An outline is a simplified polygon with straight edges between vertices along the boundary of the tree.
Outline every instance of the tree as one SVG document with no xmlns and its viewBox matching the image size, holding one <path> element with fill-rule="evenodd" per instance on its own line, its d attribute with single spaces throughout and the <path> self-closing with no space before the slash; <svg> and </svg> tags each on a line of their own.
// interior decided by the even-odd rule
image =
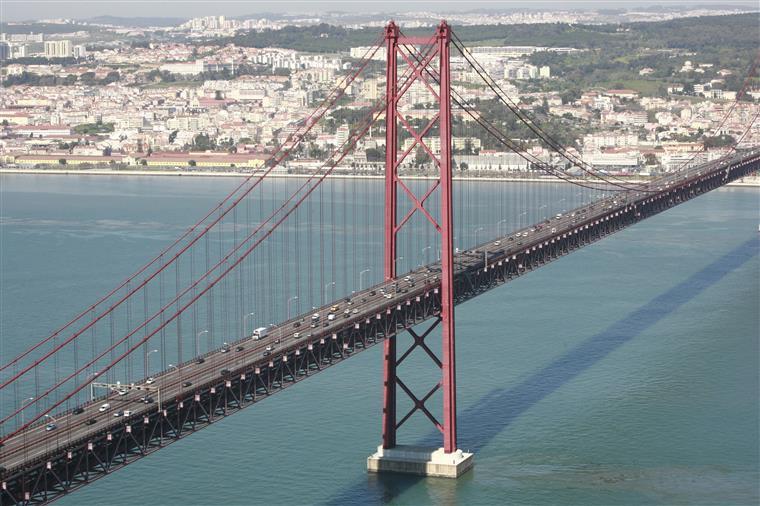
<svg viewBox="0 0 760 506">
<path fill-rule="evenodd" d="M 734 137 L 730 135 L 724 134 L 723 135 L 711 137 L 707 136 L 704 138 L 704 142 L 705 148 L 727 147 L 733 145 L 736 141 Z"/>
<path fill-rule="evenodd" d="M 173 130 L 169 135 L 168 140 L 169 144 L 172 144 L 176 138 L 178 134 L 178 130 Z"/>
<path fill-rule="evenodd" d="M 120 76 L 119 72 L 115 71 L 110 71 L 106 76 L 101 82 L 101 84 L 106 85 L 120 80 Z"/>
<path fill-rule="evenodd" d="M 216 144 L 215 141 L 211 140 L 207 134 L 198 134 L 194 139 L 193 143 L 196 149 L 201 151 L 212 150 L 216 148 Z"/>
<path fill-rule="evenodd" d="M 109 158 L 112 154 L 112 148 L 109 146 L 108 146 L 104 148 L 102 152 L 103 156 L 109 156 Z"/>
<path fill-rule="evenodd" d="M 188 165 L 191 167 L 195 167 L 197 164 L 197 162 L 196 161 L 191 159 L 191 160 L 188 161 Z"/>
<path fill-rule="evenodd" d="M 464 171 L 468 170 L 469 167 L 467 163 L 465 162 L 461 162 L 459 166 L 460 168 L 460 170 Z"/>
<path fill-rule="evenodd" d="M 379 162 L 384 160 L 384 154 L 381 150 L 374 148 L 369 148 L 365 150 L 366 156 L 368 162 Z"/>
<path fill-rule="evenodd" d="M 423 147 L 418 147 L 415 153 L 415 157 L 414 160 L 415 166 L 419 168 L 420 167 L 424 164 L 427 159 L 427 155 Z"/>
<path fill-rule="evenodd" d="M 223 100 L 223 98 L 221 90 L 216 90 L 215 93 L 215 100 Z"/>
<path fill-rule="evenodd" d="M 61 165 L 65 165 L 67 164 L 67 160 L 64 158 L 62 158 L 58 160 L 58 163 Z"/>
</svg>

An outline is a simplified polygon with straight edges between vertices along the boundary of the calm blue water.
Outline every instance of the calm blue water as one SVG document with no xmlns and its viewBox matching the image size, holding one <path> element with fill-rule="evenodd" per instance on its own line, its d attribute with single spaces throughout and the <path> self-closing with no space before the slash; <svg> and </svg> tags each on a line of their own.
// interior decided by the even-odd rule
<svg viewBox="0 0 760 506">
<path fill-rule="evenodd" d="M 171 446 L 62 500 L 60 504 L 372 504 L 756 504 L 760 501 L 758 348 L 760 293 L 758 250 L 759 194 L 756 188 L 719 190 L 646 221 L 457 308 L 460 447 L 476 452 L 476 469 L 458 481 L 366 475 L 365 460 L 380 441 L 381 348 L 369 351 Z M 221 179 L 3 176 L 0 180 L 0 351 L 3 361 L 67 319 L 134 270 L 226 194 L 236 181 Z M 399 375 L 417 389 L 429 388 L 436 381 L 428 359 L 421 354 L 404 363 Z M 428 425 L 415 415 L 399 434 L 403 443 L 435 441 Z"/>
</svg>

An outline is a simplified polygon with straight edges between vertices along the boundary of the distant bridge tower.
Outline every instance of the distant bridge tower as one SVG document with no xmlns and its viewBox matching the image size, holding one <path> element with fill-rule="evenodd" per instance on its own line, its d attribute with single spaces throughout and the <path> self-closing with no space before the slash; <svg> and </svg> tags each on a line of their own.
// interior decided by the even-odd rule
<svg viewBox="0 0 760 506">
<path fill-rule="evenodd" d="M 452 188 L 450 70 L 450 26 L 443 20 L 436 30 L 435 37 L 407 37 L 400 34 L 398 26 L 390 21 L 385 30 L 387 63 L 386 97 L 386 140 L 384 274 L 387 281 L 396 278 L 398 233 L 414 212 L 421 212 L 441 236 L 440 313 L 431 327 L 421 334 L 408 330 L 415 340 L 413 346 L 398 358 L 396 337 L 389 337 L 384 343 L 384 385 L 382 431 L 382 443 L 377 452 L 368 458 L 368 470 L 372 472 L 392 471 L 433 476 L 457 477 L 472 467 L 473 457 L 457 449 L 454 301 L 453 296 L 453 212 Z M 398 147 L 398 125 L 407 131 L 419 147 L 423 148 L 439 171 L 439 176 L 421 199 L 399 179 L 398 168 L 413 149 L 407 149 L 399 158 Z M 441 379 L 425 396 L 417 397 L 397 376 L 397 366 L 416 347 L 424 349 L 441 370 Z M 398 110 L 399 101 L 416 81 L 429 89 L 439 106 L 437 112 L 424 130 L 417 132 L 404 119 Z M 427 449 L 397 445 L 397 429 L 419 409 L 443 434 L 443 448 Z M 423 341 L 439 324 L 442 332 L 442 355 L 439 360 Z M 443 393 L 443 415 L 440 423 L 424 404 L 440 388 Z M 414 402 L 411 411 L 398 421 L 396 395 L 399 387 Z M 400 220 L 397 214 L 399 186 L 413 203 L 412 209 Z M 439 128 L 440 153 L 437 158 L 424 135 L 437 123 Z M 440 193 L 440 215 L 436 218 L 425 207 L 425 202 L 436 190 Z M 398 87 L 398 62 L 400 56 L 413 71 L 404 85 Z M 425 54 L 416 54 L 415 46 L 429 45 L 432 39 L 435 45 Z M 435 92 L 436 79 L 439 87 Z"/>
</svg>

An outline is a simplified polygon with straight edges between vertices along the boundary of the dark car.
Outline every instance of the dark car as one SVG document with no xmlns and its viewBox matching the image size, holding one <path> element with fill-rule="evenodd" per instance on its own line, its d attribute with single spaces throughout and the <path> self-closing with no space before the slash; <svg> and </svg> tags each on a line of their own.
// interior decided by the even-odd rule
<svg viewBox="0 0 760 506">
<path fill-rule="evenodd" d="M 263 354 L 264 357 L 266 357 L 272 354 L 271 353 L 270 351 L 264 351 Z"/>
<path fill-rule="evenodd" d="M 205 359 L 201 357 L 198 357 L 196 361 L 197 364 L 203 364 L 205 361 Z"/>
<path fill-rule="evenodd" d="M 235 350 L 239 352 L 244 350 L 244 347 L 242 346 L 237 346 Z"/>
<path fill-rule="evenodd" d="M 375 294 L 377 293 L 376 290 L 372 290 L 369 292 L 371 296 L 377 295 Z"/>
<path fill-rule="evenodd" d="M 98 421 L 97 420 L 93 418 L 86 420 L 85 424 L 89 426 L 94 424 Z"/>
<path fill-rule="evenodd" d="M 148 404 L 150 404 L 154 402 L 154 400 L 153 398 L 149 396 L 145 396 L 140 399 L 143 403 Z"/>
<path fill-rule="evenodd" d="M 84 408 L 80 406 L 78 407 L 76 407 L 72 412 L 75 416 L 84 412 Z"/>
<path fill-rule="evenodd" d="M 231 371 L 228 369 L 223 369 L 220 371 L 220 375 L 222 376 L 226 376 L 230 375 Z"/>
<path fill-rule="evenodd" d="M 188 387 L 192 386 L 192 382 L 188 381 L 186 381 L 182 384 L 183 386 L 184 387 Z"/>
<path fill-rule="evenodd" d="M 293 325 L 294 328 L 296 328 L 300 327 L 301 323 L 299 322 L 295 322 Z"/>
</svg>

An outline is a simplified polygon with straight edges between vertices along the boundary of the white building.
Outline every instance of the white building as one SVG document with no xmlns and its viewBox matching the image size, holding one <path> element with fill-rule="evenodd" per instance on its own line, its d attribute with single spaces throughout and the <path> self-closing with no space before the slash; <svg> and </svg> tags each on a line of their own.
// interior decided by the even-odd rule
<svg viewBox="0 0 760 506">
<path fill-rule="evenodd" d="M 589 134 L 583 137 L 583 145 L 584 151 L 597 150 L 602 148 L 617 147 L 623 147 L 638 146 L 639 142 L 638 136 L 634 134 Z"/>
<path fill-rule="evenodd" d="M 519 171 L 524 172 L 529 170 L 529 164 L 523 157 L 516 153 L 510 152 L 490 152 L 477 155 L 453 155 L 452 160 L 455 169 L 462 170 L 504 171 L 508 171 L 512 172 Z M 543 157 L 539 157 L 544 162 L 548 161 Z"/>
<path fill-rule="evenodd" d="M 683 168 L 690 167 L 707 162 L 707 152 L 674 152 L 672 153 L 667 153 L 662 156 L 662 166 L 667 171 L 675 171 Z"/>
<path fill-rule="evenodd" d="M 619 170 L 627 171 L 636 169 L 639 165 L 641 161 L 639 152 L 623 151 L 618 152 L 614 152 L 596 153 L 585 157 L 586 161 L 595 168 Z"/>
<path fill-rule="evenodd" d="M 46 41 L 44 44 L 44 53 L 46 58 L 64 58 L 73 56 L 71 41 L 67 40 L 61 40 L 59 41 Z"/>
</svg>

